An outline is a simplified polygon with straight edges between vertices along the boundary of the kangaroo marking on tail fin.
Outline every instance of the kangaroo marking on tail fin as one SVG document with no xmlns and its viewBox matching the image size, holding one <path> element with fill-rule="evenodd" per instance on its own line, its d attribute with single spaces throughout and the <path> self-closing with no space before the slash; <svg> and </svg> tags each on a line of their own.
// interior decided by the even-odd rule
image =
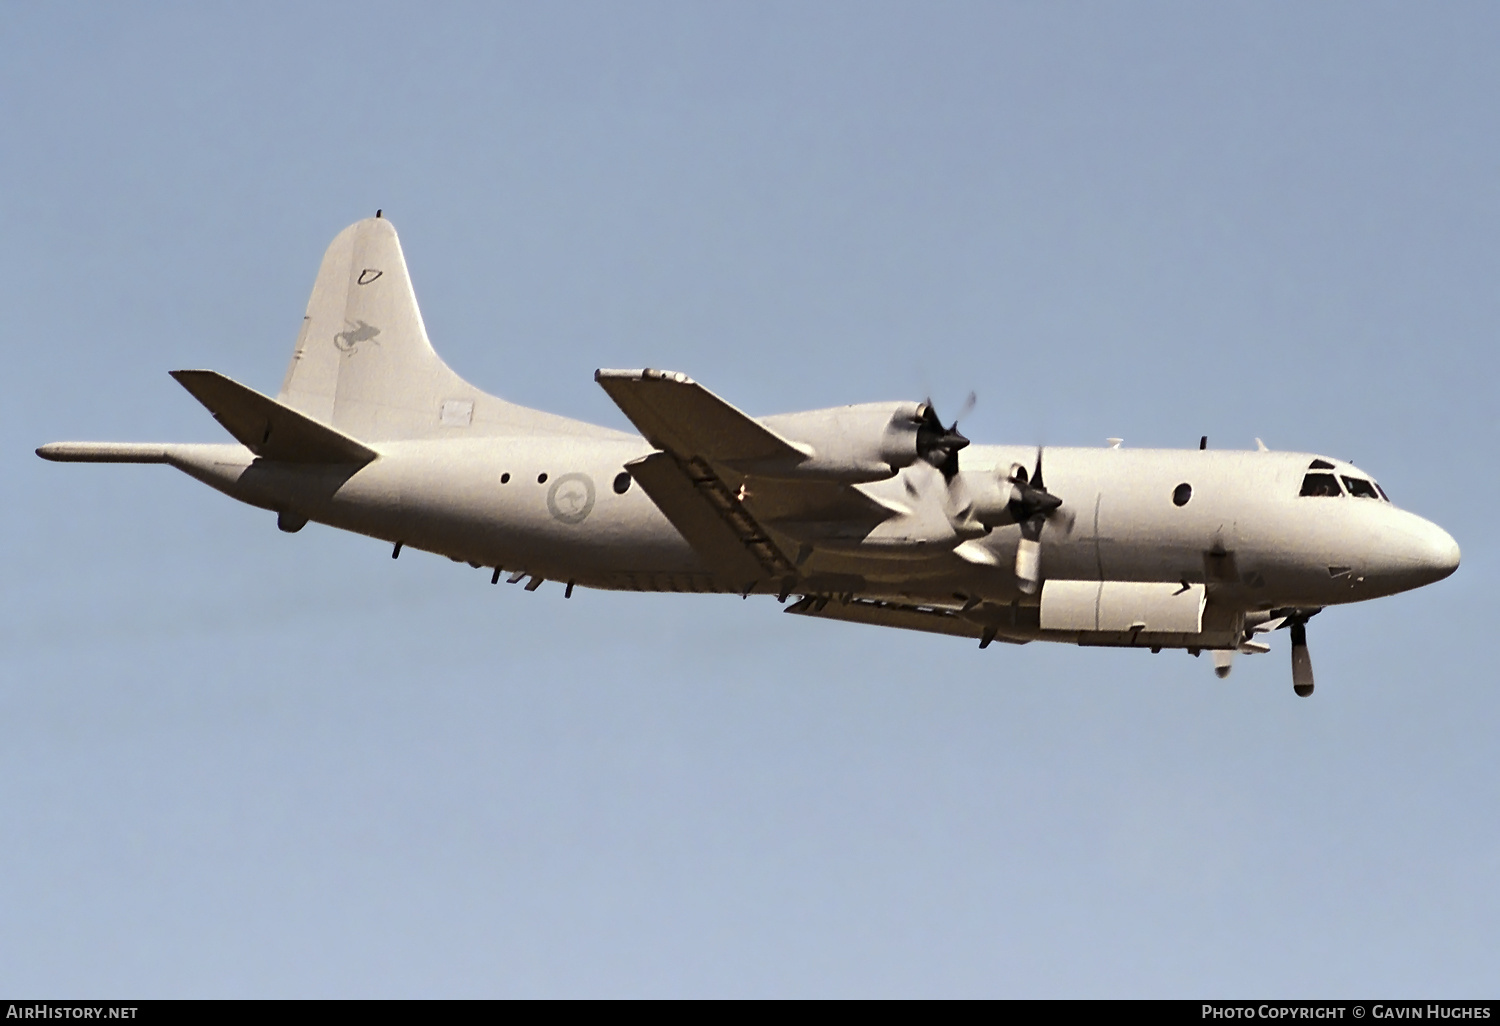
<svg viewBox="0 0 1500 1026">
<path fill-rule="evenodd" d="M 375 341 L 380 332 L 379 328 L 371 325 L 361 319 L 354 322 L 345 321 L 348 330 L 334 334 L 334 343 L 339 350 L 346 353 L 352 353 L 356 351 L 359 343 L 366 341 Z"/>
</svg>

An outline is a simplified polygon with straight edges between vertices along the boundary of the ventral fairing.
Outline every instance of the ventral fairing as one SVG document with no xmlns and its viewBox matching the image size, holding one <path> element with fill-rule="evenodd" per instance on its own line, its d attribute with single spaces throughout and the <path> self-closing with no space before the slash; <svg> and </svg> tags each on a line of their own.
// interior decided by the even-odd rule
<svg viewBox="0 0 1500 1026">
<path fill-rule="evenodd" d="M 37 453 L 57 462 L 167 463 L 236 499 L 274 512 L 280 529 L 294 533 L 310 520 L 417 549 L 492 569 L 491 580 L 622 590 L 774 595 L 797 615 L 1014 643 L 1035 641 L 1212 653 L 1217 672 L 1227 675 L 1234 653 L 1265 653 L 1270 631 L 1288 630 L 1296 693 L 1314 690 L 1305 625 L 1323 607 L 1385 596 L 1441 580 L 1456 570 L 1460 549 L 1443 529 L 1393 504 L 1373 477 L 1343 460 L 1291 452 L 974 445 L 927 402 L 889 401 L 762 417 L 750 417 L 683 373 L 651 370 L 596 370 L 595 380 L 641 433 L 633 435 L 512 404 L 471 386 L 443 364 L 428 340 L 395 230 L 379 214 L 340 232 L 324 257 L 282 387 L 274 400 L 211 370 L 172 372 L 235 439 L 225 444 L 52 442 Z"/>
</svg>

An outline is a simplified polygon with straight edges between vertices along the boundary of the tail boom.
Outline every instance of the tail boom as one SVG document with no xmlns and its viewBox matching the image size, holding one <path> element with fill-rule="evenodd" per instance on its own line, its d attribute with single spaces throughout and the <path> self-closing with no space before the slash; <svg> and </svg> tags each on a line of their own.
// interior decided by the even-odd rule
<svg viewBox="0 0 1500 1026">
<path fill-rule="evenodd" d="M 154 464 L 170 462 L 168 454 L 173 446 L 161 443 L 77 442 L 55 442 L 43 445 L 36 450 L 36 454 L 43 459 L 56 462 Z"/>
</svg>

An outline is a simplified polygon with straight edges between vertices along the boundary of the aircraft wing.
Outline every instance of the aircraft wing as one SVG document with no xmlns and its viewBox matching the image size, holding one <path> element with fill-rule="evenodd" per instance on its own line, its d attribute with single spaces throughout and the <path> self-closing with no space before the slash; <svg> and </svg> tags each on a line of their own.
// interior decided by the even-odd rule
<svg viewBox="0 0 1500 1026">
<path fill-rule="evenodd" d="M 681 457 L 698 456 L 728 465 L 749 465 L 781 461 L 798 463 L 810 453 L 772 431 L 683 374 L 656 370 L 626 371 L 596 370 L 596 380 L 640 431 L 657 448 Z"/>
<path fill-rule="evenodd" d="M 793 468 L 811 455 L 806 447 L 779 435 L 683 374 L 653 370 L 598 370 L 595 379 L 659 452 L 626 467 L 693 547 L 716 571 L 748 584 L 756 580 L 794 581 L 800 574 L 787 553 L 800 547 L 794 530 L 777 525 L 865 523 L 865 531 L 889 513 L 846 484 L 757 473 L 772 468 Z"/>
<path fill-rule="evenodd" d="M 700 556 L 719 574 L 739 583 L 748 590 L 759 579 L 796 577 L 795 567 L 723 480 L 703 460 L 681 460 L 667 452 L 658 452 L 625 465 L 629 472 Z"/>
<path fill-rule="evenodd" d="M 626 371 L 597 370 L 596 380 L 659 452 L 632 462 L 626 469 L 706 562 L 718 573 L 743 583 L 747 591 L 759 579 L 796 577 L 796 567 L 745 506 L 741 476 L 723 466 L 734 462 L 804 458 L 796 447 L 684 375 L 652 370 Z"/>
</svg>

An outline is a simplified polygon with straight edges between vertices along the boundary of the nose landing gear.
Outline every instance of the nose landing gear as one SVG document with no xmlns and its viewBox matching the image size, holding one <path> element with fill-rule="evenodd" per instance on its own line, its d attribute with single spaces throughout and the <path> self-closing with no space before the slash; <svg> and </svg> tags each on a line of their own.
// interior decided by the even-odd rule
<svg viewBox="0 0 1500 1026">
<path fill-rule="evenodd" d="M 1291 661 L 1294 692 L 1300 697 L 1310 697 L 1314 690 L 1314 676 L 1307 643 L 1305 618 L 1297 618 L 1290 623 L 1291 637 Z"/>
<path fill-rule="evenodd" d="M 1321 608 L 1297 608 L 1293 607 L 1268 610 L 1246 614 L 1247 631 L 1237 651 L 1249 653 L 1269 651 L 1269 645 L 1255 640 L 1254 635 L 1285 628 L 1290 628 L 1292 674 L 1294 691 L 1298 697 L 1310 697 L 1314 690 L 1314 676 L 1307 642 L 1306 625 L 1310 618 L 1320 612 Z M 1228 675 L 1232 652 L 1215 652 L 1215 668 L 1221 678 Z"/>
</svg>

